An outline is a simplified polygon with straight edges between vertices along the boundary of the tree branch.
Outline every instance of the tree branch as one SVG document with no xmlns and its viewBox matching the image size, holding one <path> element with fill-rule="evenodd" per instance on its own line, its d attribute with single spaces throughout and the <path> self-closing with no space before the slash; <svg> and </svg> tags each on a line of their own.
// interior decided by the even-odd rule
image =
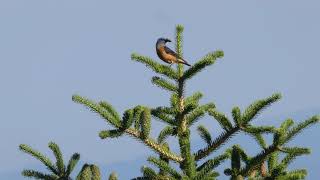
<svg viewBox="0 0 320 180">
<path fill-rule="evenodd" d="M 240 172 L 241 175 L 246 176 L 253 170 L 257 168 L 268 156 L 269 155 L 274 152 L 279 150 L 277 146 L 273 145 L 270 145 L 270 146 L 262 151 L 257 155 L 254 157 L 250 159 L 250 163 L 247 164 Z"/>
<path fill-rule="evenodd" d="M 195 155 L 195 159 L 196 161 L 200 160 L 205 157 L 206 157 L 215 150 L 221 146 L 219 145 L 221 145 L 226 142 L 227 138 L 228 139 L 238 131 L 241 129 L 239 127 L 235 127 L 228 131 L 227 131 L 218 136 L 212 143 L 205 148 L 200 150 L 196 153 L 193 155 Z"/>
<path fill-rule="evenodd" d="M 149 137 L 145 139 L 143 139 L 142 134 L 138 131 L 134 129 L 130 128 L 128 129 L 126 129 L 125 132 L 134 137 L 139 139 L 140 140 L 146 145 L 148 146 L 153 150 L 165 157 L 179 163 L 183 161 L 183 159 L 181 156 L 174 154 L 174 153 L 167 150 L 166 149 L 166 148 L 159 144 L 154 140 Z"/>
</svg>

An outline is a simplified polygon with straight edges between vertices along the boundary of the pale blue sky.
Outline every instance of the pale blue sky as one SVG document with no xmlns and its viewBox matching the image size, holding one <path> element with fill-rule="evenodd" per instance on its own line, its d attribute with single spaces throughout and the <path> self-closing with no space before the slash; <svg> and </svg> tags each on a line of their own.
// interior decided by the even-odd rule
<svg viewBox="0 0 320 180">
<path fill-rule="evenodd" d="M 155 74 L 143 65 L 130 61 L 131 52 L 136 52 L 158 59 L 154 49 L 157 37 L 166 37 L 174 39 L 174 29 L 176 24 L 185 25 L 184 40 L 184 56 L 191 64 L 210 51 L 221 49 L 226 53 L 224 58 L 192 80 L 187 85 L 187 94 L 200 90 L 205 96 L 202 102 L 214 101 L 218 109 L 224 112 L 229 112 L 233 106 L 238 105 L 243 108 L 258 98 L 264 98 L 276 92 L 283 93 L 283 99 L 259 116 L 259 122 L 278 124 L 285 119 L 290 117 L 300 121 L 320 112 L 319 54 L 320 40 L 320 2 L 315 0 L 303 1 L 296 0 L 270 1 L 203 1 L 199 2 L 169 1 L 125 1 L 43 0 L 0 0 L 0 80 L 1 84 L 0 121 L 0 160 L 0 179 L 22 179 L 20 172 L 25 167 L 41 168 L 40 163 L 18 151 L 18 145 L 24 143 L 51 155 L 46 144 L 52 140 L 60 145 L 65 155 L 69 157 L 74 152 L 80 152 L 82 161 L 100 164 L 104 175 L 115 169 L 120 175 L 120 180 L 139 175 L 140 166 L 146 163 L 144 159 L 152 152 L 133 139 L 127 137 L 116 140 L 99 140 L 98 131 L 109 127 L 102 119 L 85 108 L 71 101 L 72 94 L 77 93 L 95 100 L 107 100 L 122 113 L 124 109 L 140 104 L 154 106 L 168 104 L 168 93 L 150 84 L 150 78 Z M 312 141 L 320 138 L 319 125 L 309 129 L 291 144 L 305 145 L 314 149 L 311 156 L 299 158 L 294 167 L 309 168 L 309 180 L 320 176 L 319 171 L 320 145 Z M 217 124 L 207 117 L 203 122 L 217 135 Z M 246 143 L 241 142 L 244 147 L 256 147 L 256 143 L 246 136 Z M 203 146 L 198 136 L 194 135 L 194 150 Z M 161 123 L 155 123 L 155 131 L 160 131 Z M 131 166 L 125 170 L 129 163 Z"/>
</svg>

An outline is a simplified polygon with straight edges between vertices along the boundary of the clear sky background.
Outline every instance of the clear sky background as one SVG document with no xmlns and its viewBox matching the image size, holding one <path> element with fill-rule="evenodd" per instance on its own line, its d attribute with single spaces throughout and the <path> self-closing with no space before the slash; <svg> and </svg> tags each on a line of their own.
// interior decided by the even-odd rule
<svg viewBox="0 0 320 180">
<path fill-rule="evenodd" d="M 143 65 L 130 60 L 131 52 L 137 52 L 158 60 L 155 51 L 156 38 L 163 37 L 174 39 L 175 24 L 185 25 L 184 38 L 184 57 L 192 64 L 210 51 L 221 49 L 225 51 L 225 57 L 187 83 L 187 94 L 201 90 L 205 95 L 202 102 L 214 101 L 218 109 L 229 114 L 233 106 L 239 105 L 242 109 L 255 100 L 269 96 L 275 92 L 281 92 L 284 98 L 260 115 L 255 122 L 278 125 L 287 118 L 294 118 L 297 122 L 320 113 L 319 53 L 320 49 L 320 2 L 316 0 L 302 1 L 298 0 L 268 1 L 195 1 L 191 2 L 179 1 L 134 1 L 70 0 L 66 1 L 58 0 L 0 0 L 0 123 L 0 161 L 0 179 L 22 179 L 20 173 L 23 168 L 44 169 L 41 163 L 18 151 L 18 145 L 22 143 L 28 144 L 52 157 L 47 145 L 50 140 L 60 145 L 67 160 L 73 152 L 81 153 L 81 165 L 85 162 L 99 164 L 105 179 L 111 171 L 117 171 L 121 180 L 140 175 L 139 168 L 148 164 L 145 160 L 152 152 L 134 139 L 126 137 L 115 140 L 99 140 L 98 131 L 110 128 L 103 120 L 87 109 L 71 101 L 71 96 L 76 93 L 97 100 L 107 100 L 121 113 L 126 109 L 139 104 L 155 107 L 168 104 L 169 94 L 151 84 L 149 79 L 155 74 Z M 293 145 L 304 145 L 312 148 L 312 155 L 298 158 L 293 168 L 307 168 L 309 172 L 308 179 L 318 179 L 320 165 L 319 124 L 303 133 L 292 142 Z M 258 152 L 256 143 L 249 137 L 241 135 L 232 140 L 232 143 L 239 143 L 251 153 Z M 216 135 L 221 131 L 216 123 L 207 116 L 202 122 Z M 197 135 L 193 134 L 193 150 L 205 146 Z M 161 123 L 154 122 L 155 133 L 161 129 Z"/>
</svg>

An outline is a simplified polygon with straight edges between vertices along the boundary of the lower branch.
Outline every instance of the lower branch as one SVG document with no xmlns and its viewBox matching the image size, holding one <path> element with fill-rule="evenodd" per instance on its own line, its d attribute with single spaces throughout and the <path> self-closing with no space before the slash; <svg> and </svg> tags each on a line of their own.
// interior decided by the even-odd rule
<svg viewBox="0 0 320 180">
<path fill-rule="evenodd" d="M 195 155 L 195 159 L 196 161 L 200 160 L 205 157 L 207 156 L 215 150 L 221 145 L 227 141 L 225 140 L 227 140 L 238 131 L 240 130 L 240 127 L 234 127 L 228 131 L 223 133 L 217 137 L 214 141 L 205 148 L 198 151 Z"/>
<path fill-rule="evenodd" d="M 274 145 L 270 145 L 269 147 L 265 149 L 257 155 L 251 159 L 250 158 L 250 163 L 247 164 L 240 172 L 241 175 L 245 176 L 245 177 L 249 175 L 249 173 L 258 168 L 259 168 L 266 158 L 272 153 L 279 150 L 278 146 Z"/>
<path fill-rule="evenodd" d="M 154 140 L 150 138 L 148 138 L 144 139 L 139 131 L 135 130 L 136 129 L 128 128 L 130 129 L 126 129 L 125 132 L 134 137 L 139 139 L 145 144 L 155 151 L 156 151 L 163 156 L 174 161 L 179 163 L 183 161 L 183 158 L 167 150 L 166 149 L 166 148 L 161 145 L 160 145 Z"/>
</svg>

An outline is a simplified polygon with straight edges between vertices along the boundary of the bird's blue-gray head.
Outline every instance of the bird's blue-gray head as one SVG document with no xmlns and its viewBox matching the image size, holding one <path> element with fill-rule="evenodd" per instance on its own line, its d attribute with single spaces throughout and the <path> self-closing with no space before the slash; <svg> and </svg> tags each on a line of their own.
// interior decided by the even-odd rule
<svg viewBox="0 0 320 180">
<path fill-rule="evenodd" d="M 160 46 L 164 46 L 167 42 L 171 42 L 171 40 L 166 38 L 159 38 L 157 41 L 156 46 L 159 47 Z"/>
</svg>

